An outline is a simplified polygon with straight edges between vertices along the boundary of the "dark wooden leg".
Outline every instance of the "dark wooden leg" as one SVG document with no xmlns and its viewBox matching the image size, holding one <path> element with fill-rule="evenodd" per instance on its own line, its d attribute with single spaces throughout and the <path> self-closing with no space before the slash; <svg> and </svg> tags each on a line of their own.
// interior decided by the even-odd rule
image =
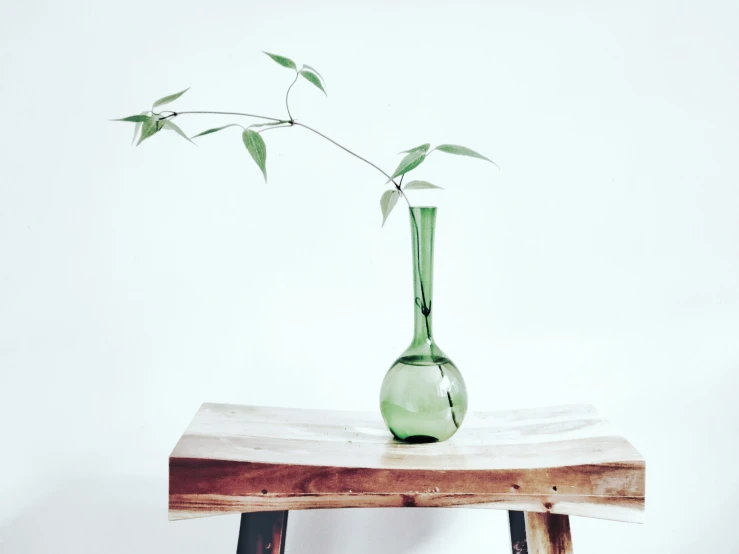
<svg viewBox="0 0 739 554">
<path fill-rule="evenodd" d="M 511 540 L 512 550 L 513 554 L 527 554 L 526 530 L 524 512 L 516 511 L 508 511 Z"/>
<path fill-rule="evenodd" d="M 545 513 L 509 511 L 512 550 L 513 554 L 573 554 L 573 550 L 568 516 L 555 514 Z"/>
<path fill-rule="evenodd" d="M 525 512 L 525 518 L 528 554 L 573 554 L 573 550 L 568 515 L 545 513 Z"/>
<path fill-rule="evenodd" d="M 284 554 L 288 512 L 284 511 L 243 513 L 241 517 L 239 536 L 237 546 L 237 554 Z"/>
</svg>

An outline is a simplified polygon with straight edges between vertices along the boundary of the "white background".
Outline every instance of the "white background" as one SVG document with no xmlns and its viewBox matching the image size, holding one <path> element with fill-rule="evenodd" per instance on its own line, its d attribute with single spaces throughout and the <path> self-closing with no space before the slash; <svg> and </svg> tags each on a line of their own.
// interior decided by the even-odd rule
<svg viewBox="0 0 739 554">
<path fill-rule="evenodd" d="M 0 9 L 0 551 L 4 553 L 233 553 L 239 516 L 167 522 L 167 455 L 202 401 L 375 411 L 383 373 L 410 340 L 413 315 L 408 214 L 399 208 L 381 230 L 379 202 L 384 180 L 376 171 L 299 128 L 267 133 L 269 184 L 265 184 L 234 129 L 202 139 L 196 149 L 172 133 L 161 133 L 135 149 L 129 145 L 133 125 L 107 121 L 145 110 L 160 96 L 193 86 L 172 108 L 248 111 L 281 117 L 290 74 L 259 52 L 274 51 L 317 67 L 328 80 L 328 100 L 306 82 L 297 83 L 292 102 L 294 114 L 391 171 L 399 159 L 394 153 L 424 142 L 465 144 L 495 159 L 503 170 L 477 160 L 435 154 L 414 174 L 446 188 L 412 195 L 414 202 L 439 205 L 435 293 L 435 337 L 464 373 L 475 410 L 585 402 L 596 404 L 648 459 L 647 525 L 572 518 L 577 554 L 736 552 L 738 376 L 739 364 L 739 8 L 735 2 L 377 2 L 129 1 L 4 2 Z M 287 554 L 509 552 L 505 512 L 417 509 L 292 513 Z M 233 120 L 190 115 L 177 121 L 190 134 Z"/>
</svg>

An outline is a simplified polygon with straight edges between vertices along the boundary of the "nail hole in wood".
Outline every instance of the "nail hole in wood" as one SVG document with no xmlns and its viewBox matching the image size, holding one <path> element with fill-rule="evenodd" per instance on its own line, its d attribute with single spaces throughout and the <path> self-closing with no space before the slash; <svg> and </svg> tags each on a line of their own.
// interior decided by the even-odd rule
<svg viewBox="0 0 739 554">
<path fill-rule="evenodd" d="M 552 487 L 553 491 L 557 491 L 557 487 L 555 486 Z"/>
<path fill-rule="evenodd" d="M 411 495 L 401 494 L 402 504 L 405 507 L 415 507 L 416 503 L 416 502 L 415 498 Z"/>
<path fill-rule="evenodd" d="M 512 488 L 516 490 L 520 489 L 520 486 L 518 484 L 514 484 L 513 483 Z"/>
<path fill-rule="evenodd" d="M 268 490 L 266 489 L 262 489 L 262 494 L 267 494 L 268 492 Z"/>
</svg>

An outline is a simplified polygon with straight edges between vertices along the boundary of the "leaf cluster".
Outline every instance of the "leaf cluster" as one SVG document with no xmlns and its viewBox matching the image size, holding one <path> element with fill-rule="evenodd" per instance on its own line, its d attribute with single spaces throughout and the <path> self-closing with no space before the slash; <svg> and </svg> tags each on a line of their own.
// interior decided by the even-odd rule
<svg viewBox="0 0 739 554">
<path fill-rule="evenodd" d="M 403 185 L 394 181 L 400 176 L 402 182 L 403 177 L 423 163 L 432 152 L 437 151 L 457 155 L 481 159 L 489 162 L 497 166 L 493 161 L 473 150 L 463 146 L 450 144 L 442 144 L 431 149 L 431 143 L 426 143 L 398 153 L 405 154 L 394 172 L 385 184 L 393 182 L 395 188 L 386 191 L 381 195 L 380 204 L 384 224 L 400 197 L 404 195 L 404 190 L 435 189 L 443 188 L 424 180 L 414 180 Z"/>
<path fill-rule="evenodd" d="M 261 133 L 271 128 L 287 127 L 297 124 L 291 117 L 285 120 L 257 116 L 270 122 L 246 126 L 236 123 L 210 128 L 191 137 L 187 136 L 172 120 L 180 114 L 173 111 L 161 113 L 155 110 L 178 99 L 190 89 L 188 88 L 179 92 L 162 97 L 155 101 L 150 110 L 116 120 L 135 124 L 133 142 L 137 145 L 164 129 L 172 131 L 193 144 L 193 139 L 209 135 L 235 126 L 242 129 L 241 140 L 267 182 L 267 148 Z M 407 200 L 405 192 L 409 190 L 434 189 L 443 188 L 425 180 L 413 180 L 403 184 L 404 176 L 417 168 L 435 151 L 455 155 L 480 159 L 496 165 L 492 160 L 467 147 L 451 144 L 442 144 L 432 148 L 429 142 L 398 153 L 405 154 L 392 174 L 385 174 L 388 178 L 386 184 L 392 183 L 393 188 L 384 191 L 380 199 L 383 226 L 401 196 Z M 306 64 L 299 66 L 292 59 L 268 52 L 263 53 L 281 66 L 295 72 L 295 79 L 288 89 L 285 100 L 289 116 L 290 112 L 288 103 L 290 90 L 300 76 L 327 95 L 324 77 L 316 69 Z M 184 113 L 223 113 L 221 112 L 180 112 Z M 348 149 L 340 147 L 358 157 Z"/>
<path fill-rule="evenodd" d="M 304 63 L 300 69 L 299 69 L 294 61 L 289 58 L 282 56 L 266 52 L 262 52 L 265 54 L 281 66 L 295 71 L 299 75 L 319 89 L 326 95 L 325 82 L 319 72 L 314 68 Z"/>
<path fill-rule="evenodd" d="M 176 93 L 165 96 L 157 100 L 152 104 L 152 108 L 139 114 L 125 117 L 114 121 L 131 122 L 135 123 L 134 133 L 132 142 L 136 142 L 137 146 L 147 139 L 163 129 L 171 130 L 182 137 L 186 140 L 192 143 L 192 141 L 171 119 L 171 115 L 165 116 L 154 111 L 158 107 L 168 104 L 176 100 L 188 91 L 189 87 L 188 88 Z M 176 115 L 176 111 L 171 113 Z"/>
</svg>

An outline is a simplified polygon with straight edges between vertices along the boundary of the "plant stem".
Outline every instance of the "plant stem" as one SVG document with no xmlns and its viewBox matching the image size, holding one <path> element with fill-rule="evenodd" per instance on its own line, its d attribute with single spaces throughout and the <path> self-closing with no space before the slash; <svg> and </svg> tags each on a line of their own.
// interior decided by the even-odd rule
<svg viewBox="0 0 739 554">
<path fill-rule="evenodd" d="M 174 112 L 166 118 L 172 117 L 176 117 L 180 115 L 198 114 L 219 115 L 230 115 L 250 117 L 272 121 L 276 122 L 280 122 L 284 121 L 283 119 L 275 118 L 252 114 L 237 112 L 206 111 L 183 111 L 179 112 Z"/>
<path fill-rule="evenodd" d="M 414 243 L 416 254 L 419 287 L 421 292 L 421 299 L 415 298 L 420 301 L 422 305 L 416 305 L 421 311 L 425 321 L 426 330 L 426 334 L 431 353 L 432 361 L 436 362 L 439 359 L 434 360 L 433 349 L 433 340 L 431 334 L 429 322 L 429 318 L 431 314 L 431 304 L 427 305 L 424 288 L 421 270 L 420 235 L 419 225 L 409 201 L 402 191 L 400 193 L 405 199 L 409 206 L 409 211 L 412 219 L 415 238 Z M 451 392 L 447 390 L 447 397 L 453 423 L 458 430 L 459 424 L 455 415 L 453 400 L 451 396 Z M 446 376 L 441 363 L 437 363 L 442 379 Z"/>
<path fill-rule="evenodd" d="M 296 75 L 294 80 L 288 88 L 286 93 L 285 102 L 287 111 L 290 121 L 294 121 L 290 111 L 288 99 L 289 99 L 289 95 L 292 88 L 295 84 L 297 82 L 299 75 L 299 73 L 296 69 Z"/>
<path fill-rule="evenodd" d="M 163 118 L 166 119 L 177 117 L 181 115 L 199 114 L 220 115 L 230 115 L 256 118 L 281 123 L 290 123 L 290 126 L 297 126 L 302 127 L 318 135 L 355 157 L 368 164 L 377 170 L 390 180 L 406 201 L 410 208 L 410 204 L 407 198 L 403 193 L 398 182 L 395 181 L 390 175 L 375 164 L 344 146 L 317 130 L 293 119 L 291 115 L 289 121 L 277 118 L 240 112 L 204 111 L 181 111 L 179 112 L 173 112 Z M 290 113 L 288 107 L 288 115 Z"/>
<path fill-rule="evenodd" d="M 429 340 L 431 340 L 430 331 L 428 327 L 428 316 L 431 311 L 431 307 L 427 305 L 421 272 L 420 261 L 420 234 L 418 222 L 413 212 L 411 203 L 401 187 L 404 175 L 401 175 L 400 182 L 396 182 L 392 177 L 377 165 L 349 149 L 317 130 L 309 126 L 296 121 L 292 121 L 293 125 L 302 127 L 316 134 L 340 148 L 355 157 L 375 168 L 391 181 L 407 204 L 409 208 L 410 215 L 413 220 L 413 226 L 415 233 L 415 247 L 417 254 L 417 258 L 419 277 L 419 283 L 421 291 L 422 312 L 426 318 L 427 324 L 427 332 Z M 450 399 L 450 408 L 451 406 L 451 397 Z"/>
<path fill-rule="evenodd" d="M 391 176 L 378 166 L 365 158 L 359 155 L 330 138 L 324 134 L 311 127 L 297 121 L 293 121 L 293 125 L 302 127 L 320 136 L 326 140 L 332 143 L 346 152 L 366 163 L 375 168 L 391 181 L 400 192 L 400 186 Z"/>
<path fill-rule="evenodd" d="M 337 146 L 348 153 L 370 165 L 376 169 L 389 179 L 395 186 L 399 193 L 406 202 L 409 208 L 410 215 L 413 220 L 413 225 L 415 237 L 415 247 L 417 254 L 417 259 L 419 278 L 419 282 L 421 293 L 422 312 L 426 319 L 427 335 L 430 342 L 431 340 L 430 331 L 428 325 L 428 317 L 431 312 L 431 306 L 427 304 L 423 282 L 421 275 L 420 256 L 420 234 L 419 225 L 412 208 L 412 206 L 407 196 L 402 189 L 401 186 L 404 175 L 402 175 L 399 183 L 394 180 L 391 176 L 375 164 L 359 155 L 322 133 L 311 127 L 296 121 L 292 121 L 294 125 L 299 126 L 311 131 Z M 449 397 L 450 408 L 453 408 L 451 397 Z M 445 372 L 440 368 L 443 377 Z"/>
<path fill-rule="evenodd" d="M 281 129 L 289 127 L 293 125 L 289 121 L 284 123 L 288 123 L 285 126 L 284 124 L 267 127 L 257 132 L 260 133 L 260 134 L 273 129 Z"/>
<path fill-rule="evenodd" d="M 293 125 L 302 127 L 316 134 L 340 148 L 355 157 L 363 161 L 376 169 L 389 179 L 394 185 L 402 197 L 406 202 L 409 208 L 410 215 L 413 220 L 413 226 L 415 233 L 415 247 L 417 254 L 417 258 L 419 277 L 419 283 L 421 291 L 422 312 L 426 318 L 427 324 L 427 332 L 429 340 L 431 340 L 430 331 L 428 327 L 428 316 L 431 311 L 431 307 L 427 305 L 421 272 L 420 261 L 420 234 L 419 225 L 414 213 L 413 214 L 412 206 L 407 196 L 402 189 L 401 186 L 404 175 L 402 175 L 399 183 L 394 180 L 391 176 L 374 163 L 361 156 L 322 133 L 311 127 L 296 121 L 292 121 Z M 452 406 L 450 397 L 450 407 Z"/>
</svg>

